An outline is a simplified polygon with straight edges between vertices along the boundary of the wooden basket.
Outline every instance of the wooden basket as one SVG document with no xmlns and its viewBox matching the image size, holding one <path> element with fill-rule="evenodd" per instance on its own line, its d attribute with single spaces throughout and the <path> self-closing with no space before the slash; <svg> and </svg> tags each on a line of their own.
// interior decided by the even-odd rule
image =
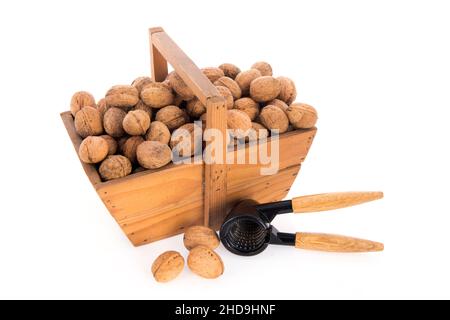
<svg viewBox="0 0 450 320">
<path fill-rule="evenodd" d="M 279 170 L 277 174 L 266 176 L 260 175 L 260 168 L 268 167 L 258 160 L 258 164 L 184 164 L 180 165 L 170 164 L 158 170 L 150 170 L 134 174 L 124 178 L 107 182 L 102 182 L 95 166 L 82 163 L 83 168 L 98 194 L 110 212 L 132 243 L 137 246 L 149 243 L 181 233 L 190 226 L 206 224 L 218 230 L 226 215 L 237 202 L 243 199 L 252 199 L 260 202 L 279 201 L 286 197 L 310 148 L 316 132 L 316 128 L 307 130 L 299 130 L 280 135 L 279 140 L 280 155 L 279 160 Z M 226 107 L 223 99 L 210 81 L 165 32 L 162 28 L 151 28 L 150 32 L 152 72 L 154 81 L 163 81 L 168 73 L 167 61 L 192 90 L 200 101 L 207 106 L 207 128 L 215 128 L 225 133 L 226 128 Z M 70 112 L 65 112 L 60 115 L 77 152 L 82 140 L 75 131 L 73 118 Z M 254 146 L 247 145 L 244 150 L 247 156 Z M 237 158 L 237 151 L 227 151 L 225 145 L 224 152 L 234 152 Z M 270 137 L 267 142 L 270 151 Z"/>
</svg>

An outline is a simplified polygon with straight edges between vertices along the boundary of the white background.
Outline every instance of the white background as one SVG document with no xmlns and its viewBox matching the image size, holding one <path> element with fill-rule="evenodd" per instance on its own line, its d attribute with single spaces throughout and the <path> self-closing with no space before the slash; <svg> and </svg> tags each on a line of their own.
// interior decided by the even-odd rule
<svg viewBox="0 0 450 320">
<path fill-rule="evenodd" d="M 132 298 L 155 299 L 182 298 L 285 298 L 289 299 L 340 298 L 449 298 L 450 240 L 449 171 L 450 71 L 450 9 L 448 1 L 106 1 L 42 1 L 0 1 L 0 83 L 1 121 L 0 298 Z M 150 273 L 151 262 L 162 252 L 173 248 L 186 254 L 180 236 L 139 248 L 132 247 L 99 199 L 86 178 L 59 117 L 60 112 L 68 110 L 71 95 L 77 90 L 89 90 L 99 99 L 112 84 L 129 84 L 135 77 L 149 73 L 147 27 L 162 25 L 199 66 L 216 66 L 224 62 L 232 62 L 245 69 L 258 59 L 271 62 L 276 74 L 295 78 L 299 91 L 298 100 L 312 104 L 320 113 L 319 132 L 302 170 L 289 196 L 335 191 L 362 190 L 383 190 L 386 196 L 383 201 L 334 212 L 280 218 L 275 222 L 282 230 L 338 233 L 382 241 L 386 244 L 386 252 L 379 254 L 346 255 L 304 252 L 288 247 L 272 247 L 258 257 L 246 258 L 234 256 L 220 248 L 227 272 L 219 280 L 209 281 L 196 277 L 187 270 L 176 281 L 162 285 L 155 282 Z"/>
</svg>

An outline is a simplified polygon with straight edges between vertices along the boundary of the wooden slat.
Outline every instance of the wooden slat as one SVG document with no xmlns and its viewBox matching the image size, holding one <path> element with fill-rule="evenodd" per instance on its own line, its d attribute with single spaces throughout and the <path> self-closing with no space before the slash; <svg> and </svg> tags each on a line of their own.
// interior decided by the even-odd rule
<svg viewBox="0 0 450 320">
<path fill-rule="evenodd" d="M 211 97 L 218 97 L 220 95 L 216 88 L 194 63 L 178 46 L 165 32 L 158 32 L 153 34 L 152 35 L 152 43 L 165 58 L 173 67 L 177 73 L 185 82 L 204 105 L 207 105 L 207 99 Z"/>
<path fill-rule="evenodd" d="M 159 27 L 149 29 L 150 45 L 151 69 L 153 80 L 157 82 L 163 82 L 166 78 L 168 74 L 168 66 L 166 60 L 153 43 L 152 39 L 152 35 L 158 33 L 165 31 L 160 27 Z"/>
<path fill-rule="evenodd" d="M 60 114 L 67 131 L 78 156 L 78 150 L 81 143 L 82 139 L 77 133 L 75 129 L 73 116 L 72 116 L 71 112 L 65 112 Z M 80 159 L 80 162 L 84 170 L 90 181 L 94 187 L 101 183 L 100 177 L 96 169 L 93 165 L 83 163 Z"/>
</svg>

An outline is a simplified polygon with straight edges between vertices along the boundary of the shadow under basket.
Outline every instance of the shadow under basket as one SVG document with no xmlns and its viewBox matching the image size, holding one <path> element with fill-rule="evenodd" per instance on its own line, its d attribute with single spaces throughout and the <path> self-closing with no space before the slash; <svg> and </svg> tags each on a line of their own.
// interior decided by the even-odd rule
<svg viewBox="0 0 450 320">
<path fill-rule="evenodd" d="M 96 166 L 81 163 L 90 181 L 111 214 L 134 245 L 139 246 L 182 233 L 190 226 L 207 224 L 218 231 L 226 215 L 242 199 L 251 199 L 261 203 L 279 201 L 285 198 L 298 174 L 302 163 L 307 155 L 316 133 L 316 128 L 312 129 L 292 131 L 279 136 L 279 167 L 277 173 L 270 175 L 261 175 L 261 168 L 269 168 L 270 164 L 262 164 L 258 156 L 257 164 L 224 164 L 220 165 L 208 164 L 170 164 L 160 169 L 143 171 L 120 179 L 104 182 L 100 178 Z M 177 73 L 192 89 L 197 97 L 207 105 L 208 113 L 207 128 L 226 129 L 226 109 L 208 108 L 211 98 L 219 96 L 214 87 L 194 64 L 176 45 L 161 28 L 151 28 L 150 33 L 153 78 L 157 81 L 163 81 L 167 74 L 167 62 L 171 63 Z M 63 112 L 61 117 L 74 146 L 77 152 L 82 139 L 75 131 L 73 115 L 69 112 Z M 271 153 L 271 137 L 265 144 L 257 146 L 246 145 L 244 149 L 237 151 L 228 151 L 233 159 L 237 159 L 245 154 L 245 159 L 249 159 L 249 154 L 258 154 L 258 148 L 267 148 L 269 157 Z M 219 189 L 217 182 L 223 179 Z M 220 119 L 215 122 L 208 119 Z"/>
</svg>

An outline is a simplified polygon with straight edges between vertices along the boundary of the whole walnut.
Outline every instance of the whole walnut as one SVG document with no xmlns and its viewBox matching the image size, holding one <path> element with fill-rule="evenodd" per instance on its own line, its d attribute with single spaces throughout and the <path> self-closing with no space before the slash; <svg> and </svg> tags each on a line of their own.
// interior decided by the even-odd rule
<svg viewBox="0 0 450 320">
<path fill-rule="evenodd" d="M 101 117 L 99 112 L 96 108 L 90 107 L 85 107 L 76 113 L 74 123 L 76 132 L 83 138 L 90 136 L 95 136 L 99 135 L 103 133 L 103 127 Z"/>
<path fill-rule="evenodd" d="M 153 109 L 149 106 L 148 106 L 141 100 L 140 100 L 137 105 L 132 109 L 135 110 L 142 110 L 146 112 L 149 116 L 150 120 L 152 120 L 153 114 Z"/>
<path fill-rule="evenodd" d="M 168 164 L 172 159 L 172 152 L 168 145 L 155 141 L 145 141 L 138 146 L 137 151 L 137 160 L 141 166 L 147 169 L 157 169 L 162 167 Z"/>
<path fill-rule="evenodd" d="M 214 279 L 220 277 L 224 272 L 224 266 L 223 262 L 221 258 L 216 252 L 209 248 L 203 245 L 199 245 L 190 250 L 187 262 L 189 269 L 194 273 L 204 278 L 209 279 Z"/>
<path fill-rule="evenodd" d="M 252 127 L 252 122 L 248 115 L 240 110 L 233 109 L 227 111 L 227 127 L 232 137 L 239 139 L 241 139 L 247 136 L 249 131 Z"/>
<path fill-rule="evenodd" d="M 139 94 L 140 94 L 143 88 L 147 85 L 153 83 L 153 81 L 150 77 L 144 76 L 142 76 L 137 78 L 132 82 L 132 86 L 133 86 L 137 89 Z"/>
<path fill-rule="evenodd" d="M 194 94 L 193 92 L 176 72 L 173 72 L 168 75 L 168 80 L 173 90 L 186 101 L 188 101 L 194 98 Z"/>
<path fill-rule="evenodd" d="M 244 71 L 238 74 L 235 79 L 241 89 L 242 93 L 243 96 L 247 96 L 249 95 L 250 85 L 252 81 L 262 76 L 259 70 L 255 69 L 249 69 L 251 70 Z"/>
<path fill-rule="evenodd" d="M 171 136 L 170 145 L 174 153 L 181 157 L 190 157 L 196 153 L 201 152 L 202 146 L 202 128 L 201 128 L 193 123 L 187 123 L 174 131 Z"/>
<path fill-rule="evenodd" d="M 234 99 L 231 92 L 227 87 L 221 86 L 216 86 L 217 90 L 218 90 L 220 95 L 225 99 L 226 106 L 228 110 L 233 109 L 234 103 Z"/>
<path fill-rule="evenodd" d="M 128 175 L 132 172 L 132 167 L 131 163 L 128 158 L 120 155 L 113 155 L 107 157 L 101 164 L 99 168 L 99 172 L 102 179 L 108 181 L 110 180 L 122 178 Z"/>
<path fill-rule="evenodd" d="M 260 110 L 259 109 L 259 104 L 252 99 L 250 98 L 244 97 L 246 98 L 242 98 L 235 101 L 234 106 L 235 109 L 245 112 L 250 118 L 252 121 L 256 119 L 259 114 Z"/>
<path fill-rule="evenodd" d="M 134 136 L 129 138 L 128 138 L 125 142 L 122 148 L 122 151 L 123 155 L 129 159 L 131 163 L 136 163 L 136 155 L 137 149 L 140 144 L 144 142 L 144 139 L 140 136 Z"/>
<path fill-rule="evenodd" d="M 252 128 L 249 132 L 248 137 L 247 135 L 247 140 L 254 141 L 264 139 L 268 137 L 270 135 L 269 134 L 268 130 L 262 125 L 258 123 L 254 122 L 252 124 Z"/>
<path fill-rule="evenodd" d="M 106 140 L 100 137 L 94 136 L 89 136 L 82 141 L 79 148 L 79 156 L 81 160 L 85 163 L 91 164 L 98 163 L 102 161 L 107 157 L 108 153 L 108 144 Z"/>
<path fill-rule="evenodd" d="M 139 100 L 139 93 L 137 89 L 133 86 L 129 85 L 118 85 L 114 86 L 107 92 L 105 97 L 107 105 L 111 107 L 126 108 L 135 106 Z"/>
<path fill-rule="evenodd" d="M 259 70 L 261 72 L 262 76 L 272 76 L 273 74 L 272 68 L 270 64 L 266 62 L 264 62 L 260 61 L 262 62 L 257 62 L 254 64 L 253 64 L 251 68 Z"/>
<path fill-rule="evenodd" d="M 225 76 L 230 78 L 234 80 L 236 77 L 241 71 L 238 67 L 233 64 L 229 63 L 225 63 L 219 66 L 219 68 L 223 71 Z"/>
<path fill-rule="evenodd" d="M 280 81 L 270 76 L 264 76 L 258 78 L 251 82 L 250 89 L 250 97 L 257 102 L 265 102 L 270 101 L 276 98 L 280 94 L 281 90 L 281 86 Z"/>
<path fill-rule="evenodd" d="M 225 75 L 222 69 L 213 67 L 207 67 L 209 68 L 205 68 L 201 69 L 201 70 L 212 83 L 213 83 Z"/>
<path fill-rule="evenodd" d="M 220 244 L 220 240 L 215 230 L 204 226 L 193 226 L 188 228 L 185 233 L 183 239 L 184 244 L 187 250 L 190 250 L 200 245 L 203 245 L 213 250 L 217 248 Z"/>
<path fill-rule="evenodd" d="M 313 128 L 316 124 L 318 119 L 318 115 L 316 109 L 309 105 L 302 103 L 293 103 L 287 110 L 287 114 L 290 122 L 295 129 L 308 129 Z"/>
<path fill-rule="evenodd" d="M 106 112 L 110 107 L 107 105 L 106 100 L 104 97 L 97 102 L 97 110 L 99 111 L 101 118 L 102 120 Z"/>
<path fill-rule="evenodd" d="M 170 88 L 165 85 L 161 83 L 152 83 L 144 87 L 140 95 L 143 102 L 147 105 L 153 108 L 157 108 L 157 109 L 173 104 L 174 100 L 174 96 Z"/>
<path fill-rule="evenodd" d="M 140 110 L 136 110 L 134 111 L 130 111 L 125 117 L 123 121 L 123 128 L 128 135 L 137 136 L 144 135 L 150 127 L 150 118 L 147 112 Z"/>
<path fill-rule="evenodd" d="M 259 117 L 261 122 L 267 129 L 272 130 L 279 130 L 279 134 L 284 133 L 288 130 L 289 122 L 287 115 L 278 107 L 269 105 L 263 108 L 261 112 Z"/>
<path fill-rule="evenodd" d="M 194 98 L 187 103 L 186 110 L 189 115 L 194 118 L 198 118 L 205 113 L 206 113 L 206 106 L 202 104 L 198 98 Z"/>
<path fill-rule="evenodd" d="M 266 105 L 271 105 L 275 106 L 279 108 L 284 112 L 286 112 L 286 111 L 289 106 L 283 101 L 279 99 L 275 99 L 266 103 L 268 104 Z"/>
<path fill-rule="evenodd" d="M 159 110 L 156 115 L 155 120 L 163 123 L 167 126 L 169 130 L 174 130 L 178 128 L 189 121 L 188 117 L 184 110 L 180 109 L 179 107 L 173 106 L 168 106 Z"/>
<path fill-rule="evenodd" d="M 96 107 L 95 99 L 92 94 L 89 93 L 85 91 L 81 91 L 76 93 L 72 96 L 70 106 L 70 110 L 73 116 L 75 116 L 78 111 L 87 106 L 92 107 Z"/>
<path fill-rule="evenodd" d="M 242 95 L 242 92 L 237 82 L 232 79 L 228 77 L 221 77 L 215 82 L 214 83 L 215 86 L 221 86 L 225 87 L 229 89 L 232 95 L 235 100 L 240 99 Z"/>
<path fill-rule="evenodd" d="M 118 144 L 116 140 L 112 137 L 108 135 L 102 135 L 101 138 L 105 139 L 108 145 L 108 155 L 113 155 L 117 152 L 118 148 Z"/>
<path fill-rule="evenodd" d="M 184 259 L 181 254 L 175 251 L 167 251 L 159 256 L 152 265 L 152 273 L 156 281 L 162 283 L 166 283 L 173 280 L 180 275 L 184 268 L 185 264 Z"/>
<path fill-rule="evenodd" d="M 121 137 L 117 139 L 116 139 L 118 147 L 118 151 L 121 153 L 123 153 L 123 148 L 126 141 L 128 140 L 129 136 L 126 135 Z"/>
<path fill-rule="evenodd" d="M 124 110 L 117 108 L 111 108 L 106 111 L 106 112 L 103 119 L 103 125 L 105 130 L 107 134 L 115 138 L 119 138 L 123 136 L 125 132 L 123 128 L 123 121 L 127 114 Z"/>
<path fill-rule="evenodd" d="M 280 81 L 281 89 L 278 99 L 282 100 L 283 101 L 287 103 L 285 104 L 291 105 L 295 100 L 297 96 L 297 92 L 295 84 L 292 80 L 286 77 L 278 77 L 277 79 Z"/>
<path fill-rule="evenodd" d="M 171 134 L 169 130 L 165 124 L 159 121 L 153 121 L 151 124 L 149 129 L 146 135 L 146 140 L 149 141 L 155 141 L 160 142 L 164 144 L 169 144 L 171 138 Z"/>
</svg>

